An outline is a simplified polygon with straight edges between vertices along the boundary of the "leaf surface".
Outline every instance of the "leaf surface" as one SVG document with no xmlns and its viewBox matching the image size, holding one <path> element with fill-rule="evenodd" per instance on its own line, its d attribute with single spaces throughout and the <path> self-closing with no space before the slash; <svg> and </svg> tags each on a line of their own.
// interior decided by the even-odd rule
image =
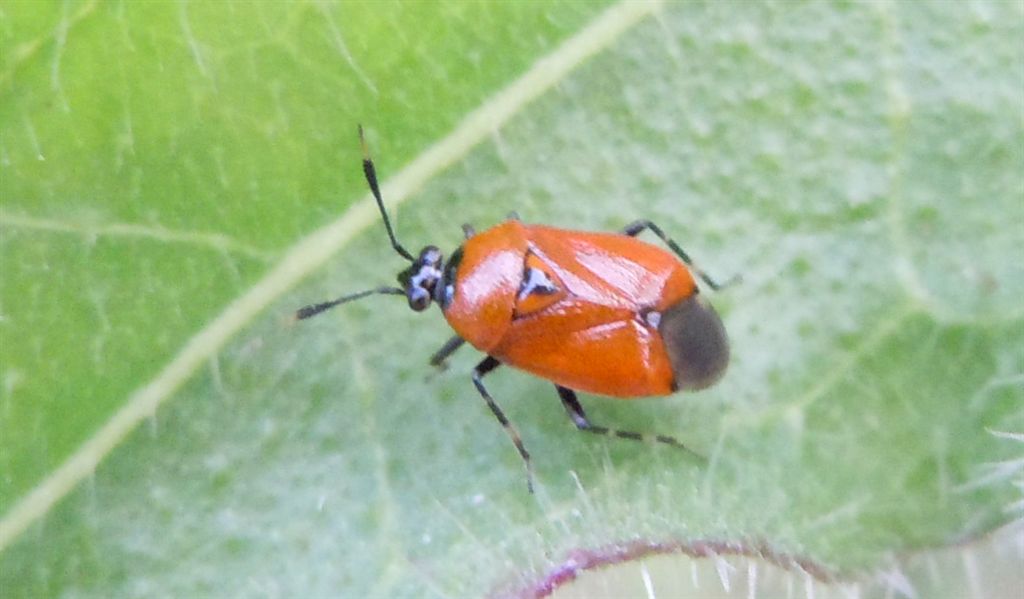
<svg viewBox="0 0 1024 599">
<path fill-rule="evenodd" d="M 1024 430 L 1024 121 L 1024 15 L 1014 3 L 756 5 L 739 12 L 729 3 L 670 5 L 603 39 L 535 100 L 514 83 L 550 65 L 601 18 L 602 6 L 573 4 L 86 4 L 11 4 L 0 28 L 0 269 L 0 383 L 0 522 L 9 527 L 19 506 L 185 352 L 198 357 L 159 410 L 103 459 L 99 470 L 0 553 L 0 585 L 14 595 L 232 595 L 473 596 L 529 588 L 574 551 L 642 539 L 663 542 L 715 539 L 763 545 L 846 576 L 877 567 L 891 556 L 975 538 L 1013 519 L 1020 444 L 991 432 Z M 241 318 L 227 345 L 204 350 L 203 336 L 302 250 L 304 238 L 365 195 L 353 126 L 364 122 L 381 177 L 396 179 L 511 85 L 514 118 L 448 164 L 438 159 L 423 189 L 385 185 L 388 197 L 411 198 L 394 212 L 402 243 L 456 248 L 464 221 L 484 229 L 515 209 L 525 221 L 611 231 L 637 218 L 653 218 L 718 279 L 741 272 L 744 282 L 711 296 L 731 336 L 734 358 L 724 381 L 707 392 L 637 402 L 581 397 L 594 423 L 677 436 L 710 458 L 706 466 L 670 449 L 575 433 L 548 383 L 503 368 L 485 380 L 534 455 L 539 492 L 530 497 L 517 456 L 468 380 L 478 355 L 464 348 L 444 373 L 433 373 L 425 360 L 450 334 L 438 313 L 409 314 L 400 298 L 365 300 L 289 327 L 283 321 L 298 306 L 390 282 L 402 265 L 368 211 L 346 213 L 359 234 L 302 284 L 262 296 L 268 307 Z"/>
</svg>

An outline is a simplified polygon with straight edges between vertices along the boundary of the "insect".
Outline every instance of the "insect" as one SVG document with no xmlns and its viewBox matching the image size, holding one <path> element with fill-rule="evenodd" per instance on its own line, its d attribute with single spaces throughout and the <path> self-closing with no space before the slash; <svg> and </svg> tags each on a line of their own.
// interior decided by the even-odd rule
<svg viewBox="0 0 1024 599">
<path fill-rule="evenodd" d="M 712 306 L 701 297 L 692 272 L 714 291 L 723 287 L 696 266 L 684 250 L 650 220 L 635 221 L 616 234 L 584 232 L 524 224 L 515 217 L 479 233 L 464 224 L 465 241 L 446 261 L 438 248 L 428 244 L 415 257 L 397 241 L 380 192 L 375 169 L 360 126 L 364 174 L 379 209 L 393 250 L 412 264 L 397 275 L 401 287 L 383 286 L 304 307 L 295 312 L 296 319 L 306 319 L 338 305 L 373 295 L 404 295 L 411 309 L 420 313 L 436 302 L 455 333 L 430 359 L 431 364 L 439 367 L 467 341 L 487 356 L 471 372 L 475 387 L 510 438 L 525 465 L 529 491 L 534 490 L 530 456 L 516 429 L 484 386 L 483 378 L 504 363 L 553 382 L 562 404 L 577 430 L 641 441 L 646 435 L 591 424 L 577 397 L 577 391 L 622 398 L 668 395 L 679 390 L 698 390 L 711 386 L 722 376 L 729 360 L 729 347 L 723 324 Z M 670 251 L 635 238 L 647 229 L 661 239 Z M 672 436 L 654 435 L 653 440 L 690 451 Z"/>
</svg>

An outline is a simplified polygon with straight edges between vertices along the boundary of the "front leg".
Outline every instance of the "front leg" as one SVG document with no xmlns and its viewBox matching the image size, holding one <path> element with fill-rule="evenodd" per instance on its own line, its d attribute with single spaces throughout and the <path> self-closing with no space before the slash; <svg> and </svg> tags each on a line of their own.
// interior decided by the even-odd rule
<svg viewBox="0 0 1024 599">
<path fill-rule="evenodd" d="M 446 370 L 448 366 L 447 360 L 451 355 L 465 344 L 465 340 L 456 335 L 448 339 L 442 347 L 432 354 L 429 361 L 430 365 L 441 371 Z"/>
</svg>

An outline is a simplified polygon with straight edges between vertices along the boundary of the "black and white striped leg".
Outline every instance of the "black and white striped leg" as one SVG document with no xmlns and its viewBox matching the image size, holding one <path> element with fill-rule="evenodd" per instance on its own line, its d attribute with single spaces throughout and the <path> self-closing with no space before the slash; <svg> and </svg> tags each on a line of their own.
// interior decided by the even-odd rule
<svg viewBox="0 0 1024 599">
<path fill-rule="evenodd" d="M 610 436 L 637 441 L 654 441 L 682 449 L 702 459 L 705 459 L 672 436 L 644 434 L 639 432 L 615 429 L 591 424 L 588 419 L 574 391 L 556 384 L 556 388 L 562 403 L 574 425 L 579 430 L 601 435 Z"/>
<path fill-rule="evenodd" d="M 719 283 L 694 263 L 691 257 L 676 242 L 666 235 L 662 229 L 650 220 L 641 219 L 627 225 L 622 231 L 624 235 L 635 237 L 645 230 L 650 230 L 656 235 L 698 275 L 709 287 L 715 291 L 738 282 L 742 278 L 738 274 L 723 283 Z"/>
<path fill-rule="evenodd" d="M 504 429 L 515 446 L 523 461 L 526 471 L 527 483 L 529 492 L 533 494 L 533 477 L 530 456 L 525 447 L 517 430 L 509 421 L 482 383 L 482 377 L 502 364 L 492 356 L 488 356 L 473 369 L 472 381 L 492 412 Z"/>
</svg>

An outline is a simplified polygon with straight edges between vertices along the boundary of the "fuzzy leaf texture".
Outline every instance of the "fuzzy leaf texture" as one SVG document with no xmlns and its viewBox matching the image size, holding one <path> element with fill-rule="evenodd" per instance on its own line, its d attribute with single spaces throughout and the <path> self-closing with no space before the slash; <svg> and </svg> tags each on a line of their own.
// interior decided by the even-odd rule
<svg viewBox="0 0 1024 599">
<path fill-rule="evenodd" d="M 800 560 L 846 582 L 886 568 L 902 556 L 968 544 L 1020 519 L 1024 410 L 1024 18 L 1021 2 L 734 3 L 270 3 L 96 2 L 8 2 L 0 10 L 0 582 L 4 596 L 240 596 L 466 597 L 536 593 L 569 556 L 632 543 L 730 543 Z M 741 273 L 743 282 L 708 296 L 723 316 L 734 354 L 725 379 L 707 392 L 636 401 L 580 397 L 595 424 L 674 435 L 709 458 L 704 465 L 671 448 L 575 432 L 549 383 L 506 368 L 485 379 L 535 457 L 537 494 L 528 495 L 519 458 L 468 380 L 479 354 L 463 348 L 445 372 L 433 372 L 426 359 L 451 333 L 438 313 L 411 314 L 400 297 L 366 299 L 296 324 L 287 318 L 299 306 L 392 282 L 403 262 L 389 247 L 362 180 L 356 124 L 363 123 L 404 245 L 457 248 L 463 221 L 483 230 L 515 211 L 527 222 L 612 231 L 637 218 L 652 218 L 720 280 Z M 924 584 L 909 573 L 894 588 L 908 596 Z M 670 551 L 667 571 L 690 572 Z"/>
</svg>

